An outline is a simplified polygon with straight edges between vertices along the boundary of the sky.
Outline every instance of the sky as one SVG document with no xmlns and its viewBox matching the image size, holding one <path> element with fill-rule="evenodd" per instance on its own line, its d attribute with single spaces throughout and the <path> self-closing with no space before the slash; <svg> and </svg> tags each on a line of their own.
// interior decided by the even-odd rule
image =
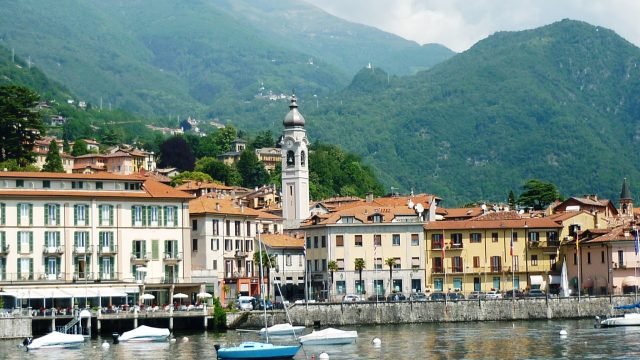
<svg viewBox="0 0 640 360">
<path fill-rule="evenodd" d="M 611 29 L 636 46 L 640 46 L 640 26 L 637 25 L 640 13 L 640 1 L 636 0 L 304 0 L 331 14 L 352 22 L 368 25 L 419 43 L 439 43 L 457 52 L 464 51 L 480 40 L 498 31 L 510 31 L 530 29 L 549 24 L 567 18 L 586 22 Z"/>
</svg>

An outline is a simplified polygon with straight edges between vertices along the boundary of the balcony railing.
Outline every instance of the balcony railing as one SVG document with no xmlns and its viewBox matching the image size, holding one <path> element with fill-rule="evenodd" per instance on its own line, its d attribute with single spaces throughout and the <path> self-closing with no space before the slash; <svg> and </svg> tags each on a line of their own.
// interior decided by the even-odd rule
<svg viewBox="0 0 640 360">
<path fill-rule="evenodd" d="M 503 268 L 500 264 L 499 266 L 491 266 L 490 271 L 491 272 L 495 273 L 502 272 Z"/>
<path fill-rule="evenodd" d="M 463 267 L 461 266 L 455 266 L 451 267 L 451 272 L 454 273 L 459 273 L 463 272 Z"/>
<path fill-rule="evenodd" d="M 35 273 L 10 273 L 0 274 L 0 281 L 5 283 L 10 282 L 19 282 L 17 283 L 28 281 L 40 282 L 45 281 L 64 281 L 66 273 L 60 272 L 51 273 L 39 272 Z"/>
<path fill-rule="evenodd" d="M 73 251 L 74 254 L 91 254 L 93 251 L 93 246 L 74 246 Z"/>
<path fill-rule="evenodd" d="M 164 252 L 163 257 L 166 260 L 181 261 L 182 259 L 182 253 L 178 252 Z"/>
<path fill-rule="evenodd" d="M 73 280 L 76 281 L 82 281 L 86 280 L 89 281 L 94 279 L 94 274 L 91 272 L 74 272 L 73 275 Z"/>
<path fill-rule="evenodd" d="M 146 262 L 150 260 L 150 253 L 136 252 L 132 252 L 131 257 L 131 261 L 136 262 Z"/>
<path fill-rule="evenodd" d="M 98 247 L 98 254 L 101 255 L 106 255 L 117 254 L 117 245 L 110 245 L 112 246 L 104 247 Z"/>
<path fill-rule="evenodd" d="M 463 249 L 463 243 L 461 242 L 451 242 L 449 246 L 448 245 L 447 250 L 459 250 Z"/>
<path fill-rule="evenodd" d="M 559 247 L 560 245 L 560 240 L 550 240 L 544 241 L 534 240 L 530 240 L 529 243 L 530 248 L 539 247 Z"/>
<path fill-rule="evenodd" d="M 248 255 L 248 253 L 243 251 L 237 250 L 235 252 L 235 257 L 238 258 L 246 258 Z"/>
<path fill-rule="evenodd" d="M 109 272 L 105 273 L 98 273 L 97 278 L 97 280 L 104 281 L 112 281 L 119 280 L 119 277 L 120 273 L 114 272 Z"/>
<path fill-rule="evenodd" d="M 432 268 L 432 272 L 435 273 L 444 273 L 444 268 L 441 266 L 435 266 Z"/>
<path fill-rule="evenodd" d="M 441 250 L 443 246 L 443 242 L 441 241 L 432 241 L 431 244 L 431 249 L 434 250 Z"/>
<path fill-rule="evenodd" d="M 49 246 L 45 245 L 44 247 L 43 245 L 43 254 L 63 254 L 64 252 L 64 247 L 63 245 L 59 246 Z"/>
<path fill-rule="evenodd" d="M 0 245 L 0 255 L 4 255 L 8 254 L 10 250 L 10 245 L 8 244 L 4 244 L 6 245 Z"/>
</svg>

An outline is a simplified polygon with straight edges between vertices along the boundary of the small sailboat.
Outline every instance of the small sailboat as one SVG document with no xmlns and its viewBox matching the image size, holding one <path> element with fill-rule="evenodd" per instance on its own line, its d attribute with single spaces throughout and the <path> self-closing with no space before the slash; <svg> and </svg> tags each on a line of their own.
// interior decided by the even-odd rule
<svg viewBox="0 0 640 360">
<path fill-rule="evenodd" d="M 169 329 L 165 328 L 159 328 L 142 325 L 135 329 L 125 332 L 117 338 L 117 342 L 157 342 L 166 341 L 170 334 Z"/>
<path fill-rule="evenodd" d="M 243 342 L 237 346 L 222 347 L 218 344 L 214 345 L 218 359 L 292 359 L 297 353 L 301 346 L 300 344 L 292 345 L 276 345 L 269 342 L 270 330 L 268 332 L 266 307 L 263 307 L 263 314 L 265 325 L 264 329 L 265 342 Z M 260 271 L 261 287 L 264 287 L 262 272 L 263 267 L 262 256 L 260 256 Z M 260 233 L 258 233 L 259 252 L 262 252 L 262 243 L 260 237 Z"/>
<path fill-rule="evenodd" d="M 84 336 L 77 334 L 68 334 L 55 331 L 34 340 L 27 339 L 22 343 L 28 350 L 45 349 L 68 348 L 73 348 L 81 346 L 84 341 Z"/>
<path fill-rule="evenodd" d="M 267 335 L 272 336 L 294 336 L 299 334 L 303 332 L 306 326 L 294 326 L 288 323 L 284 323 L 282 324 L 277 324 L 266 328 L 262 328 L 259 332 L 262 337 L 266 337 Z"/>
<path fill-rule="evenodd" d="M 354 342 L 358 337 L 357 331 L 346 331 L 333 328 L 328 328 L 321 330 L 312 332 L 299 338 L 301 344 L 306 345 L 333 345 L 350 344 Z"/>
<path fill-rule="evenodd" d="M 596 326 L 605 327 L 628 326 L 640 326 L 640 313 L 625 313 L 620 315 L 609 317 L 602 319 L 600 317 L 596 317 Z M 640 303 L 635 303 L 637 304 L 626 305 L 614 307 L 615 310 L 632 310 L 640 308 Z"/>
</svg>

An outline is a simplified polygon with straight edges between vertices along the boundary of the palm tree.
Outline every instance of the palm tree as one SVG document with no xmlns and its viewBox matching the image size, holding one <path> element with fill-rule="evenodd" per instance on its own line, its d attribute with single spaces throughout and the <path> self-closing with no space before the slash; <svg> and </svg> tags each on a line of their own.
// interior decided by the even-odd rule
<svg viewBox="0 0 640 360">
<path fill-rule="evenodd" d="M 391 291 L 393 289 L 392 284 L 392 277 L 393 267 L 395 264 L 395 259 L 393 258 L 387 258 L 385 261 L 385 263 L 388 267 L 389 266 L 390 274 L 389 287 Z"/>
<path fill-rule="evenodd" d="M 335 271 L 338 271 L 339 269 L 337 262 L 334 260 L 330 260 L 328 263 L 328 269 L 330 272 L 331 285 L 329 290 L 331 290 L 333 287 L 334 280 L 333 282 L 334 277 L 333 276 Z"/>
<path fill-rule="evenodd" d="M 363 258 L 356 258 L 354 263 L 354 267 L 357 272 L 358 270 L 359 276 L 359 283 L 361 286 L 362 287 L 362 270 L 365 269 L 366 265 L 366 264 Z M 361 289 L 360 293 L 362 293 L 362 289 Z"/>
<path fill-rule="evenodd" d="M 254 252 L 254 258 L 253 256 L 254 264 L 259 266 L 261 258 L 260 257 L 262 254 L 262 265 L 263 275 L 266 271 L 267 281 L 267 297 L 270 293 L 270 270 L 272 266 L 275 267 L 277 263 L 277 256 L 274 254 L 269 254 L 265 251 L 260 251 L 258 252 Z M 268 299 L 262 294 L 261 294 L 263 299 Z"/>
</svg>

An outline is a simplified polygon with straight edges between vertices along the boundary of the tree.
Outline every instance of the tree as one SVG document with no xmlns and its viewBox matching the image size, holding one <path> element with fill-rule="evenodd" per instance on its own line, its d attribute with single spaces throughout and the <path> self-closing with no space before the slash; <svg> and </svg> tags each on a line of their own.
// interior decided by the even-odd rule
<svg viewBox="0 0 640 360">
<path fill-rule="evenodd" d="M 530 179 L 523 186 L 523 191 L 518 199 L 518 204 L 525 206 L 530 207 L 536 210 L 540 210 L 545 208 L 552 202 L 560 198 L 559 192 L 554 184 L 534 179 Z"/>
<path fill-rule="evenodd" d="M 227 185 L 240 185 L 242 181 L 242 178 L 236 167 L 230 166 L 212 157 L 204 157 L 195 162 L 195 171 L 201 172 L 209 175 L 213 179 L 221 182 Z"/>
<path fill-rule="evenodd" d="M 185 140 L 185 139 L 179 136 L 174 136 L 164 141 L 160 147 L 160 158 L 159 167 L 174 167 L 181 171 L 190 171 L 194 169 L 195 159 L 192 149 Z"/>
<path fill-rule="evenodd" d="M 180 185 L 188 181 L 210 182 L 214 180 L 207 174 L 201 172 L 195 171 L 192 172 L 188 171 L 184 171 L 173 177 L 170 184 L 173 186 Z"/>
<path fill-rule="evenodd" d="M 70 154 L 71 148 L 69 143 L 66 138 L 65 140 L 64 138 L 63 143 L 63 152 L 67 154 Z"/>
<path fill-rule="evenodd" d="M 214 329 L 219 330 L 225 330 L 227 327 L 227 322 L 226 313 L 224 310 L 218 297 L 213 300 L 214 311 L 213 309 L 213 323 Z"/>
<path fill-rule="evenodd" d="M 242 186 L 250 188 L 266 184 L 269 180 L 269 174 L 264 167 L 263 163 L 259 161 L 256 155 L 253 151 L 246 149 L 241 154 L 240 159 L 236 165 L 236 167 L 242 178 Z"/>
<path fill-rule="evenodd" d="M 337 262 L 334 260 L 330 260 L 328 263 L 328 269 L 330 272 L 331 285 L 329 289 L 331 290 L 333 288 L 334 280 L 334 272 L 339 270 L 339 268 Z"/>
<path fill-rule="evenodd" d="M 215 134 L 215 142 L 222 152 L 230 151 L 231 144 L 237 137 L 237 130 L 231 125 L 226 125 L 223 129 L 219 129 Z"/>
<path fill-rule="evenodd" d="M 34 157 L 32 151 L 35 141 L 44 135 L 45 128 L 39 111 L 34 111 L 39 99 L 38 94 L 26 87 L 14 85 L 0 86 L 0 163 L 10 159 L 15 159 L 19 166 L 26 166 L 34 161 Z"/>
<path fill-rule="evenodd" d="M 388 266 L 389 266 L 390 275 L 389 282 L 389 288 L 390 290 L 393 289 L 392 284 L 392 279 L 393 267 L 395 264 L 395 259 L 393 258 L 388 258 L 385 260 L 385 264 Z"/>
<path fill-rule="evenodd" d="M 84 155 L 90 153 L 89 149 L 88 151 L 88 146 L 85 140 L 81 139 L 79 139 L 75 141 L 71 154 L 73 156 L 79 156 Z"/>
<path fill-rule="evenodd" d="M 515 208 L 516 202 L 515 195 L 513 191 L 514 190 L 510 190 L 508 196 L 508 204 L 510 208 Z"/>
<path fill-rule="evenodd" d="M 355 270 L 359 273 L 359 283 L 361 287 L 360 291 L 359 292 L 360 294 L 364 293 L 363 285 L 362 280 L 362 271 L 365 269 L 366 265 L 365 260 L 362 258 L 356 258 L 354 262 L 354 266 Z"/>
<path fill-rule="evenodd" d="M 62 160 L 56 140 L 55 139 L 50 142 L 47 155 L 45 161 L 42 171 L 47 172 L 58 172 L 60 173 L 65 172 L 63 165 Z"/>
<path fill-rule="evenodd" d="M 271 267 L 276 265 L 277 261 L 277 258 L 275 254 L 269 254 L 265 251 L 254 252 L 254 257 L 253 259 L 255 264 L 262 264 L 262 270 L 263 275 L 266 271 L 267 281 L 267 297 L 262 295 L 263 299 L 267 299 L 270 293 L 270 271 Z"/>
<path fill-rule="evenodd" d="M 269 147 L 274 147 L 275 143 L 272 131 L 270 129 L 266 130 L 265 130 L 258 133 L 252 143 L 252 148 L 257 149 Z"/>
<path fill-rule="evenodd" d="M 37 172 L 41 170 L 36 166 L 31 164 L 24 166 L 20 166 L 17 161 L 16 159 L 10 159 L 0 163 L 0 171 L 4 171 L 5 168 L 8 171 L 34 172 Z"/>
</svg>

